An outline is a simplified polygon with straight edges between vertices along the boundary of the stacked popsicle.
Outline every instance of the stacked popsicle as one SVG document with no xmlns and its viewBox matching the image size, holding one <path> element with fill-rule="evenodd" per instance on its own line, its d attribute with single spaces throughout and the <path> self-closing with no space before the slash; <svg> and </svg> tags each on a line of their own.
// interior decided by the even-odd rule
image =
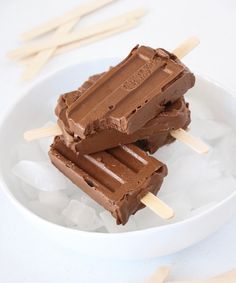
<svg viewBox="0 0 236 283">
<path fill-rule="evenodd" d="M 52 162 L 61 172 L 112 214 L 116 218 L 117 224 L 125 224 L 131 215 L 143 207 L 145 203 L 152 202 L 152 196 L 157 194 L 167 173 L 167 168 L 163 163 L 148 155 L 147 151 L 153 153 L 160 147 L 173 141 L 172 131 L 180 129 L 186 129 L 190 122 L 190 112 L 183 96 L 188 90 L 194 86 L 195 78 L 188 68 L 174 55 L 163 49 L 154 49 L 144 46 L 136 46 L 124 60 L 116 66 L 101 74 L 90 77 L 79 89 L 63 95 L 59 98 L 55 113 L 58 117 L 59 130 L 50 149 L 49 155 Z"/>
</svg>

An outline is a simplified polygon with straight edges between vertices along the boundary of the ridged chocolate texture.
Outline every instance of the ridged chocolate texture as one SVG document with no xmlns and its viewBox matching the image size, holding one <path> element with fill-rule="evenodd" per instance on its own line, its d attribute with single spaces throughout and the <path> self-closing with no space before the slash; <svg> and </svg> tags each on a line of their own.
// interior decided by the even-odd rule
<svg viewBox="0 0 236 283">
<path fill-rule="evenodd" d="M 160 113 L 168 102 L 172 103 L 182 96 L 186 91 L 194 85 L 195 81 L 195 77 L 175 56 L 162 49 L 153 49 L 149 47 L 141 46 L 137 46 L 131 52 L 128 57 L 119 64 L 105 73 L 71 105 L 67 111 L 67 115 L 70 131 L 81 138 L 85 137 L 103 129 L 113 128 L 125 133 L 130 134 L 138 130 L 150 120 Z"/>
<path fill-rule="evenodd" d="M 50 158 L 53 164 L 66 176 L 92 198 L 110 212 L 116 218 L 117 224 L 125 224 L 128 220 L 130 215 L 134 214 L 138 210 L 144 207 L 140 200 L 148 191 L 156 195 L 159 190 L 164 178 L 167 174 L 167 169 L 165 165 L 147 154 L 135 145 L 122 146 L 101 152 L 89 155 L 79 155 L 66 147 L 62 137 L 56 136 L 54 142 L 49 153 Z"/>
<path fill-rule="evenodd" d="M 175 130 L 181 128 L 187 128 L 191 120 L 190 117 L 190 112 L 187 105 L 182 97 L 172 104 L 166 106 L 164 111 L 144 125 L 143 127 L 132 134 L 126 134 L 114 129 L 105 129 L 89 136 L 85 139 L 81 139 L 72 135 L 69 131 L 66 114 L 67 108 L 78 99 L 79 96 L 96 82 L 102 74 L 98 74 L 91 77 L 80 87 L 78 91 L 67 93 L 60 97 L 56 110 L 56 113 L 59 118 L 58 123 L 63 132 L 65 142 L 68 147 L 82 154 L 88 154 L 100 151 L 122 145 L 132 143 L 138 141 L 137 145 L 143 149 L 152 153 L 162 146 L 175 140 L 170 134 L 170 130 Z"/>
</svg>

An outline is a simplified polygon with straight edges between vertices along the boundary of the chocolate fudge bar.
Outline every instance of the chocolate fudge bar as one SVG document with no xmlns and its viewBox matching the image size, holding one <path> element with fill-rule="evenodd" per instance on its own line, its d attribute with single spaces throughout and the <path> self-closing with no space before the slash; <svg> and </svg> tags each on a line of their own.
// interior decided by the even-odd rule
<svg viewBox="0 0 236 283">
<path fill-rule="evenodd" d="M 154 158 L 149 156 L 143 151 L 133 144 L 121 146 L 111 149 L 89 155 L 84 155 L 78 154 L 67 147 L 64 142 L 63 136 L 56 136 L 49 152 L 50 159 L 55 166 L 66 176 L 81 189 L 97 202 L 110 212 L 116 219 L 117 224 L 124 224 L 128 221 L 129 216 L 145 206 L 139 200 L 148 193 L 146 192 L 151 192 L 156 195 L 160 188 L 164 178 L 167 174 L 167 168 L 165 165 Z"/>
<path fill-rule="evenodd" d="M 155 117 L 164 110 L 167 103 L 173 103 L 185 93 L 189 88 L 193 87 L 195 80 L 194 76 L 185 65 L 180 62 L 175 55 L 171 54 L 163 49 L 154 49 L 144 46 L 136 46 L 124 60 L 116 66 L 107 71 L 73 103 L 69 107 L 66 112 L 70 132 L 82 139 L 99 131 L 106 129 L 115 129 L 123 133 L 131 134 L 143 127 L 147 122 Z"/>
<path fill-rule="evenodd" d="M 58 123 L 63 132 L 65 142 L 68 147 L 82 154 L 89 154 L 118 146 L 135 142 L 145 150 L 153 153 L 162 146 L 173 141 L 175 139 L 170 135 L 170 131 L 182 128 L 186 129 L 190 122 L 190 112 L 188 106 L 185 102 L 183 97 L 180 98 L 172 104 L 167 105 L 164 110 L 157 116 L 146 123 L 143 127 L 132 134 L 123 133 L 115 129 L 105 129 L 86 137 L 86 139 L 81 139 L 73 135 L 70 131 L 66 114 L 68 108 L 72 104 L 90 87 L 104 74 L 99 74 L 91 77 L 76 91 L 64 94 L 59 98 L 57 107 L 56 108 L 56 114 L 58 117 Z"/>
</svg>

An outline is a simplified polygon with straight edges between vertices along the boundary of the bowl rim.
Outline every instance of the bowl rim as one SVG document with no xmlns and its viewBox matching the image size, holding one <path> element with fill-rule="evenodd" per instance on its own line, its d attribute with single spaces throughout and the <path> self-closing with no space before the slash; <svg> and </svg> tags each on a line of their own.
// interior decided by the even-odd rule
<svg viewBox="0 0 236 283">
<path fill-rule="evenodd" d="M 12 203 L 14 203 L 19 209 L 22 212 L 27 216 L 40 221 L 43 225 L 47 225 L 53 228 L 61 230 L 67 233 L 71 233 L 91 238 L 108 238 L 110 239 L 114 237 L 119 239 L 136 236 L 141 236 L 147 233 L 156 233 L 175 228 L 197 220 L 209 214 L 213 211 L 218 209 L 226 203 L 231 199 L 236 196 L 236 191 L 232 193 L 224 199 L 219 202 L 211 207 L 200 213 L 192 216 L 188 218 L 177 222 L 168 224 L 161 226 L 152 227 L 140 230 L 131 231 L 127 232 L 109 233 L 88 231 L 84 231 L 75 229 L 57 224 L 50 221 L 41 217 L 25 206 L 19 201 L 15 197 L 8 187 L 8 186 L 4 179 L 4 176 L 0 170 L 0 186 L 3 190 Z M 18 103 L 31 92 L 33 88 L 39 85 L 48 79 L 54 76 L 59 73 L 64 71 L 70 68 L 74 68 L 81 64 L 91 63 L 95 60 L 119 60 L 119 58 L 109 57 L 102 58 L 94 58 L 87 60 L 83 60 L 70 64 L 64 66 L 48 73 L 42 76 L 26 87 L 26 89 L 22 90 L 19 96 L 15 99 L 13 99 L 13 102 L 3 114 L 0 121 L 0 133 L 4 124 L 7 120 L 9 116 L 17 106 Z M 233 95 L 233 90 L 229 89 L 213 79 L 209 75 L 201 73 L 198 70 L 194 72 L 195 75 L 208 83 L 212 84 L 216 86 L 222 90 L 226 92 L 234 99 L 236 99 L 236 95 Z"/>
</svg>

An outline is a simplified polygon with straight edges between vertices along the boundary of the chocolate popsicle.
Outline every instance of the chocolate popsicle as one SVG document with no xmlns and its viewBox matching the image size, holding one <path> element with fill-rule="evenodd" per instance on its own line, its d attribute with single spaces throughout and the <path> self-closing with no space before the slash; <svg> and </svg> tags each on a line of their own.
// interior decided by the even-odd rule
<svg viewBox="0 0 236 283">
<path fill-rule="evenodd" d="M 187 105 L 182 97 L 172 104 L 166 106 L 164 111 L 154 118 L 146 123 L 143 127 L 132 134 L 123 133 L 115 129 L 105 129 L 86 137 L 86 139 L 81 139 L 78 137 L 74 137 L 69 128 L 66 112 L 68 108 L 72 104 L 90 87 L 103 75 L 99 74 L 91 77 L 76 91 L 64 94 L 59 98 L 57 107 L 56 108 L 56 115 L 59 117 L 58 124 L 62 130 L 65 142 L 68 147 L 82 154 L 89 154 L 118 146 L 119 145 L 127 144 L 137 142 L 138 145 L 145 150 L 153 153 L 162 146 L 175 140 L 170 134 L 170 130 L 175 130 L 181 128 L 186 129 L 190 122 L 190 112 Z"/>
<path fill-rule="evenodd" d="M 160 188 L 164 178 L 167 174 L 167 167 L 156 159 L 147 155 L 144 151 L 132 144 L 118 147 L 108 150 L 89 155 L 78 155 L 66 146 L 63 140 L 63 136 L 56 136 L 49 152 L 50 159 L 55 166 L 66 176 L 92 198 L 110 212 L 116 219 L 117 224 L 124 224 L 128 221 L 129 216 L 145 206 L 139 201 L 149 192 L 156 195 Z"/>
<path fill-rule="evenodd" d="M 167 103 L 172 103 L 182 96 L 189 88 L 193 87 L 195 80 L 194 76 L 185 65 L 180 62 L 176 56 L 162 49 L 153 49 L 149 47 L 141 46 L 136 46 L 127 57 L 119 64 L 103 74 L 100 78 L 77 99 L 75 103 L 71 104 L 67 111 L 67 115 L 70 131 L 77 136 L 84 138 L 92 134 L 104 129 L 114 128 L 121 132 L 129 134 L 133 133 L 142 127 L 150 120 L 163 111 Z"/>
</svg>

